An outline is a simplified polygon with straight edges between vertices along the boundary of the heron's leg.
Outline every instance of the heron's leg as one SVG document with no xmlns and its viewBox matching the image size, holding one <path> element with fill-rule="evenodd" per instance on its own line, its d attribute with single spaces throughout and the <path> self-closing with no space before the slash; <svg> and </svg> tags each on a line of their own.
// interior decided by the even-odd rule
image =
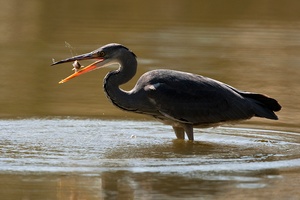
<svg viewBox="0 0 300 200">
<path fill-rule="evenodd" d="M 177 127 L 173 126 L 173 129 L 176 135 L 177 139 L 184 139 L 185 137 L 184 133 L 184 129 L 180 127 Z"/>
<path fill-rule="evenodd" d="M 188 135 L 188 139 L 193 141 L 194 140 L 193 129 L 193 125 L 189 124 L 185 124 L 184 128 L 184 132 L 185 130 L 187 137 Z"/>
</svg>

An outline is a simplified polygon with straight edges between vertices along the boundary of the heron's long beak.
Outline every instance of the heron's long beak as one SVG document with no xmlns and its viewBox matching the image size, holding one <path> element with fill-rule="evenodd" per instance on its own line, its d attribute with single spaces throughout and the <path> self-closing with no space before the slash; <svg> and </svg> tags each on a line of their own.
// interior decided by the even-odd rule
<svg viewBox="0 0 300 200">
<path fill-rule="evenodd" d="M 58 83 L 64 83 L 70 80 L 71 79 L 83 74 L 94 70 L 100 67 L 96 65 L 103 61 L 104 61 L 104 59 L 99 57 L 96 53 L 92 52 L 89 53 L 88 53 L 76 56 L 59 61 L 55 62 L 53 62 L 51 66 L 68 62 L 72 62 L 81 60 L 96 59 L 97 59 L 97 61 L 79 70 L 73 74 L 62 80 Z"/>
<path fill-rule="evenodd" d="M 98 68 L 99 66 L 96 65 L 104 60 L 105 59 L 100 59 L 95 62 L 89 65 L 67 77 L 59 82 L 59 84 L 64 83 L 70 80 L 71 79 L 83 74 L 94 70 Z"/>
<path fill-rule="evenodd" d="M 96 59 L 98 58 L 98 55 L 96 53 L 92 52 L 88 53 L 76 56 L 70 58 L 66 58 L 66 59 L 55 62 L 52 63 L 51 66 L 64 63 L 69 62 L 73 62 L 77 60 L 77 61 L 81 60 Z"/>
</svg>

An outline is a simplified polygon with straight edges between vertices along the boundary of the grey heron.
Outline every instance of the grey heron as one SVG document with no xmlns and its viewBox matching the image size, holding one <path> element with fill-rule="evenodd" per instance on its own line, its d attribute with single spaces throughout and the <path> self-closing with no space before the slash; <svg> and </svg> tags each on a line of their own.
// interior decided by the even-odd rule
<svg viewBox="0 0 300 200">
<path fill-rule="evenodd" d="M 65 59 L 54 63 L 52 65 L 82 60 L 93 59 L 97 61 L 79 70 L 59 83 L 63 83 L 73 78 L 85 73 L 114 64 L 118 64 L 119 68 L 108 73 L 104 79 L 104 90 L 109 100 L 116 106 L 124 110 L 149 115 L 167 124 L 171 125 L 178 139 L 184 139 L 186 134 L 189 140 L 194 140 L 193 127 L 206 127 L 217 126 L 223 123 L 249 119 L 255 116 L 275 120 L 279 119 L 274 112 L 278 111 L 282 108 L 276 100 L 262 94 L 242 91 L 219 81 L 199 75 L 180 71 L 161 69 L 154 70 L 147 72 L 141 76 L 132 90 L 128 91 L 122 90 L 119 86 L 131 80 L 136 73 L 137 67 L 137 63 L 136 56 L 133 52 L 123 45 L 112 43 L 101 47 L 89 53 L 84 54 Z"/>
</svg>

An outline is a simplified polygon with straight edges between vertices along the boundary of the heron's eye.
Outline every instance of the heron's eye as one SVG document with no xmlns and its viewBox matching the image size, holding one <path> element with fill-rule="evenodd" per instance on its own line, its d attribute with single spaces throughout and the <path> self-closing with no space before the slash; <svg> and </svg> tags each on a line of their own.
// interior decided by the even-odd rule
<svg viewBox="0 0 300 200">
<path fill-rule="evenodd" d="M 100 51 L 99 53 L 98 51 L 98 56 L 100 57 L 104 57 L 105 56 L 105 52 L 104 51 Z"/>
</svg>

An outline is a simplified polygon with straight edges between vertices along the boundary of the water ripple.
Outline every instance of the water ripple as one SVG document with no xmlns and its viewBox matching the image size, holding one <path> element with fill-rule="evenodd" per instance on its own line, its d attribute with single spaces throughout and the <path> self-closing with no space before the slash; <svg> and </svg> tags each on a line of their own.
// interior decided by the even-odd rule
<svg viewBox="0 0 300 200">
<path fill-rule="evenodd" d="M 0 160 L 1 164 L 0 171 L 45 172 L 79 172 L 88 173 L 123 170 L 135 172 L 156 172 L 173 173 L 212 172 L 225 171 L 229 172 L 246 171 L 253 171 L 271 169 L 300 168 L 300 133 L 255 129 L 224 127 L 210 129 L 196 130 L 196 141 L 192 142 L 177 140 L 169 127 L 156 122 L 130 121 L 114 121 L 90 119 L 25 119 L 23 120 L 0 120 L 0 147 L 1 153 Z"/>
</svg>

